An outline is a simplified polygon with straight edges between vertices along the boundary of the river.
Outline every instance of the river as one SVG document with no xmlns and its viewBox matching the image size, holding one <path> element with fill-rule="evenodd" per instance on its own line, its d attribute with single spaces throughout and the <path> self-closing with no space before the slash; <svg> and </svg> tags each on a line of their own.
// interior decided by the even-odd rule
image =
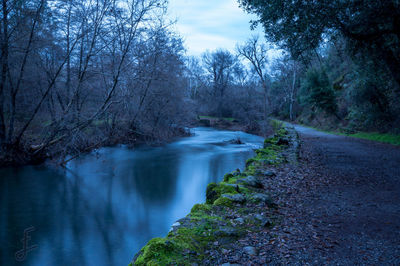
<svg viewBox="0 0 400 266">
<path fill-rule="evenodd" d="M 221 181 L 225 173 L 244 167 L 245 160 L 253 156 L 253 149 L 261 147 L 263 138 L 241 132 L 223 131 L 207 128 L 194 128 L 193 136 L 179 139 L 170 144 L 159 147 L 143 147 L 132 149 L 123 146 L 103 148 L 69 162 L 66 169 L 56 169 L 40 166 L 0 169 L 0 265 L 126 265 L 130 262 L 136 252 L 152 238 L 165 236 L 174 222 L 188 214 L 193 204 L 205 202 L 205 191 L 208 183 Z M 244 144 L 234 144 L 230 142 L 239 137 Z"/>
</svg>

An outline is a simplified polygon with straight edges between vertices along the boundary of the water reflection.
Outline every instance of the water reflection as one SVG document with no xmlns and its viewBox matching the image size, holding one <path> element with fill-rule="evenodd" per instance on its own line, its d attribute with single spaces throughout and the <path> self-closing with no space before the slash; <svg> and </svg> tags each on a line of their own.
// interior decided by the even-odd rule
<svg viewBox="0 0 400 266">
<path fill-rule="evenodd" d="M 137 251 L 151 238 L 166 235 L 172 223 L 187 214 L 195 203 L 203 202 L 205 198 L 205 187 L 210 182 L 220 180 L 225 173 L 244 165 L 244 161 L 253 155 L 252 149 L 260 145 L 263 141 L 259 137 L 239 132 L 216 131 L 212 129 L 197 128 L 193 137 L 185 138 L 163 147 L 146 147 L 130 150 L 125 147 L 105 148 L 70 163 L 65 171 L 58 171 L 42 167 L 26 167 L 18 169 L 0 169 L 0 227 L 0 265 L 127 265 Z M 38 248 L 27 254 L 26 260 L 22 263 L 15 260 L 14 254 L 23 247 L 21 241 L 24 230 L 33 225 L 37 230 L 31 233 L 31 244 L 38 244 Z M 246 145 L 231 144 L 227 141 L 239 137 Z"/>
</svg>

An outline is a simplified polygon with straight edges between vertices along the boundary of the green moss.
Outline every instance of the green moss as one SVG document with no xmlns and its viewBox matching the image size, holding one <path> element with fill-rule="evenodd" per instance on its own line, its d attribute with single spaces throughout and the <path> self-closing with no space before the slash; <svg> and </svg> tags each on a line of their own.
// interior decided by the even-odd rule
<svg viewBox="0 0 400 266">
<path fill-rule="evenodd" d="M 233 174 L 229 173 L 227 174 L 225 174 L 224 177 L 223 181 L 226 182 L 227 182 L 232 178 L 234 177 Z"/>
<path fill-rule="evenodd" d="M 141 250 L 141 254 L 135 262 L 135 265 L 166 265 L 174 263 L 185 264 L 180 255 L 184 248 L 181 246 L 171 241 L 168 241 L 164 238 L 155 238 L 150 240 L 146 246 Z"/>
<path fill-rule="evenodd" d="M 274 131 L 275 132 L 276 132 L 283 127 L 283 122 L 279 121 L 280 120 L 271 119 L 270 121 L 270 125 L 271 125 Z"/>
<path fill-rule="evenodd" d="M 191 212 L 191 213 L 195 213 L 202 212 L 206 213 L 210 211 L 212 210 L 210 209 L 212 209 L 210 205 L 204 204 L 196 204 L 192 207 Z"/>
<path fill-rule="evenodd" d="M 215 206 L 222 206 L 231 208 L 233 205 L 233 204 L 232 200 L 229 199 L 225 197 L 221 197 L 217 199 L 214 203 Z"/>
<path fill-rule="evenodd" d="M 223 182 L 222 182 L 218 184 L 214 183 L 210 183 L 207 187 L 206 196 L 206 203 L 209 204 L 213 204 L 215 200 L 219 198 L 222 194 L 229 194 L 227 193 L 237 194 L 238 192 L 235 187 L 230 184 Z"/>
<path fill-rule="evenodd" d="M 213 216 L 211 215 L 212 211 L 212 205 L 206 204 L 197 204 L 193 206 L 193 207 L 190 214 L 189 215 L 192 221 L 214 220 L 222 220 L 222 218 L 218 216 Z"/>
<path fill-rule="evenodd" d="M 257 168 L 256 167 L 255 165 L 248 165 L 250 166 L 246 167 L 245 173 L 249 175 L 255 175 L 256 173 Z"/>
<path fill-rule="evenodd" d="M 213 182 L 208 185 L 206 191 L 206 203 L 208 204 L 212 204 L 218 197 L 216 190 L 215 192 L 214 189 L 216 186 L 217 188 L 217 184 Z"/>
<path fill-rule="evenodd" d="M 246 161 L 246 167 L 250 166 L 250 165 L 256 161 L 256 159 L 255 158 L 251 158 L 247 160 Z"/>
<path fill-rule="evenodd" d="M 217 228 L 219 227 L 216 219 L 207 217 L 199 221 L 192 222 L 191 227 L 181 227 L 175 232 L 169 233 L 167 238 L 157 238 L 150 240 L 146 246 L 142 249 L 140 254 L 135 262 L 135 265 L 190 265 L 194 262 L 200 262 L 204 257 L 204 252 L 210 244 L 211 242 L 215 241 Z M 198 210 L 204 211 L 204 207 L 196 207 L 197 212 Z"/>
<path fill-rule="evenodd" d="M 222 230 L 221 227 L 229 227 L 233 225 L 224 218 L 224 208 L 234 208 L 234 211 L 245 216 L 252 212 L 250 208 L 236 204 L 230 199 L 226 197 L 222 197 L 223 194 L 234 195 L 240 193 L 245 195 L 246 199 L 251 198 L 253 203 L 261 200 L 251 196 L 259 190 L 238 184 L 240 179 L 249 175 L 255 175 L 257 171 L 262 169 L 266 163 L 271 164 L 283 162 L 283 157 L 281 154 L 283 147 L 277 145 L 279 138 L 287 134 L 286 130 L 281 128 L 276 131 L 276 135 L 272 138 L 266 140 L 267 147 L 255 151 L 257 155 L 246 162 L 246 168 L 244 173 L 229 173 L 224 176 L 224 182 L 218 183 L 210 183 L 207 187 L 205 204 L 197 204 L 193 206 L 188 217 L 182 225 L 168 234 L 167 238 L 157 238 L 153 239 L 141 250 L 140 254 L 135 262 L 135 265 L 186 265 L 194 263 L 200 263 L 205 257 L 205 252 L 218 237 L 237 237 L 242 229 L 244 234 L 248 228 L 235 228 L 233 233 L 226 229 Z"/>
</svg>

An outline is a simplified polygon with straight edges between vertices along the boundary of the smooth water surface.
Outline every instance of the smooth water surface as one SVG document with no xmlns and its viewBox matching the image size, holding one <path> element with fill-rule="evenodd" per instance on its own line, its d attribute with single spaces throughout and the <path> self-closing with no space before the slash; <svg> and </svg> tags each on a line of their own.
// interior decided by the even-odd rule
<svg viewBox="0 0 400 266">
<path fill-rule="evenodd" d="M 218 131 L 210 128 L 195 128 L 194 136 L 180 139 L 173 143 L 160 147 L 144 147 L 133 149 L 122 147 L 104 148 L 69 163 L 66 170 L 56 170 L 42 167 L 28 167 L 0 170 L 0 265 L 127 265 L 138 250 L 152 238 L 165 236 L 174 222 L 188 214 L 193 204 L 205 202 L 205 191 L 208 183 L 222 180 L 224 174 L 244 166 L 245 160 L 253 156 L 253 150 L 262 145 L 262 138 L 241 132 Z M 244 145 L 232 144 L 228 142 L 238 137 L 243 141 Z M 23 248 L 24 229 L 25 231 L 26 247 L 33 249 L 25 254 Z"/>
</svg>

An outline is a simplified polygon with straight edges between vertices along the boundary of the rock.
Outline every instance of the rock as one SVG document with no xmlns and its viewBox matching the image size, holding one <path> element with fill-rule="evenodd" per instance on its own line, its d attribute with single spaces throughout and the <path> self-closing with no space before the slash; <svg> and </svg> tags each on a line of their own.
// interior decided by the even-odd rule
<svg viewBox="0 0 400 266">
<path fill-rule="evenodd" d="M 239 217 L 240 218 L 236 218 L 234 221 L 239 224 L 244 224 L 245 220 L 244 222 L 244 219 Z"/>
<path fill-rule="evenodd" d="M 267 159 L 263 159 L 258 161 L 265 165 L 271 165 L 275 163 L 275 162 L 276 161 Z M 257 174 L 262 175 L 263 173 L 263 171 L 259 170 L 258 169 Z"/>
<path fill-rule="evenodd" d="M 263 175 L 268 177 L 272 177 L 277 175 L 273 172 L 268 170 L 264 172 L 263 171 Z"/>
<path fill-rule="evenodd" d="M 257 255 L 257 251 L 256 248 L 249 246 L 243 248 L 244 252 L 251 256 L 255 256 Z"/>
<path fill-rule="evenodd" d="M 239 186 L 236 184 L 225 184 L 225 186 L 227 186 L 234 187 L 237 192 L 239 192 Z"/>
<path fill-rule="evenodd" d="M 272 221 L 268 218 L 266 218 L 266 219 L 262 221 L 261 225 L 264 227 L 269 227 L 273 225 Z"/>
<path fill-rule="evenodd" d="M 258 179 L 253 176 L 248 176 L 242 179 L 240 179 L 236 182 L 246 185 L 257 188 L 262 188 L 262 184 Z"/>
<path fill-rule="evenodd" d="M 181 225 L 181 223 L 180 222 L 176 222 L 171 226 L 173 227 L 177 227 Z"/>
<path fill-rule="evenodd" d="M 233 176 L 237 176 L 241 175 L 241 173 L 240 169 L 236 169 L 232 174 Z"/>
<path fill-rule="evenodd" d="M 281 145 L 289 145 L 290 140 L 288 139 L 290 138 L 284 137 L 279 137 L 276 144 L 280 146 Z"/>
<path fill-rule="evenodd" d="M 252 200 L 256 202 L 261 202 L 267 204 L 270 208 L 273 204 L 274 206 L 273 200 L 267 195 L 261 193 L 257 193 L 251 196 L 251 200 Z"/>
<path fill-rule="evenodd" d="M 216 231 L 215 234 L 218 237 L 227 237 L 225 236 L 231 237 L 235 237 L 239 236 L 239 234 L 237 230 L 233 228 L 229 227 L 223 227 Z"/>
<path fill-rule="evenodd" d="M 225 198 L 226 198 L 234 202 L 240 203 L 244 203 L 246 200 L 246 198 L 241 194 L 224 194 L 220 197 Z"/>
<path fill-rule="evenodd" d="M 214 188 L 218 187 L 216 183 L 211 183 L 207 186 L 206 193 L 206 201 L 208 204 L 212 204 L 217 198 L 218 196 L 216 191 L 214 191 Z"/>
<path fill-rule="evenodd" d="M 265 203 L 270 208 L 275 208 L 278 206 L 273 202 L 272 198 L 265 194 L 259 193 L 252 195 L 250 199 L 251 200 L 257 203 Z"/>
<path fill-rule="evenodd" d="M 260 215 L 261 214 L 257 214 L 253 216 L 255 217 L 254 218 L 259 221 L 263 221 L 265 219 L 264 216 Z"/>
<path fill-rule="evenodd" d="M 220 266 L 242 266 L 239 264 L 233 264 L 229 263 L 225 263 Z"/>
<path fill-rule="evenodd" d="M 223 255 L 224 253 L 225 255 L 229 253 L 229 250 L 223 248 L 222 251 Z"/>
<path fill-rule="evenodd" d="M 257 214 L 253 217 L 257 220 L 258 220 L 263 227 L 268 227 L 272 226 L 272 221 L 270 219 L 263 216 L 259 214 Z"/>
</svg>

